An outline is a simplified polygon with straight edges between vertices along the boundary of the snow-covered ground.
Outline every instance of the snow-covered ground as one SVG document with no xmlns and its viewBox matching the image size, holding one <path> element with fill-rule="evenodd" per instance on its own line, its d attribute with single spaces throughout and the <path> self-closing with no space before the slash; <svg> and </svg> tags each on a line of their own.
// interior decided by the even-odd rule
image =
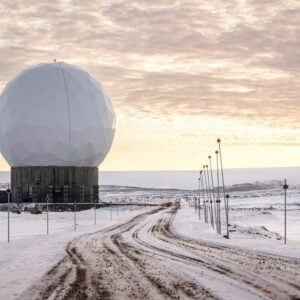
<svg viewBox="0 0 300 300">
<path fill-rule="evenodd" d="M 33 215 L 28 212 L 23 212 L 20 214 L 10 213 L 10 240 L 12 241 L 20 239 L 29 238 L 38 235 L 45 235 L 47 232 L 47 214 L 45 213 Z M 50 234 L 58 233 L 64 231 L 70 231 L 74 230 L 75 216 L 74 212 L 52 212 L 50 211 L 48 215 L 49 225 L 49 230 Z M 96 210 L 96 223 L 103 224 L 109 224 L 113 221 L 119 220 L 123 216 L 132 210 L 138 209 L 134 206 L 125 206 L 108 206 Z M 79 229 L 84 226 L 94 225 L 95 221 L 95 210 L 94 208 L 76 212 L 76 229 Z M 0 211 L 0 242 L 7 241 L 7 212 Z"/>
<path fill-rule="evenodd" d="M 0 299 L 15 299 L 23 290 L 29 286 L 55 264 L 64 256 L 66 246 L 70 240 L 78 236 L 88 233 L 95 232 L 100 230 L 126 221 L 134 216 L 151 208 L 140 207 L 133 210 L 128 209 L 123 212 L 123 208 L 119 207 L 119 211 L 114 209 L 111 221 L 111 212 L 109 208 L 101 209 L 97 209 L 97 224 L 94 226 L 94 209 L 77 212 L 77 228 L 74 232 L 74 214 L 71 212 L 56 213 L 52 212 L 49 214 L 50 220 L 50 235 L 46 236 L 46 214 L 38 215 L 34 215 L 27 213 L 15 214 L 11 214 L 11 243 L 6 243 L 7 233 L 7 213 L 0 211 L 0 236 L 1 240 L 0 245 Z"/>
<path fill-rule="evenodd" d="M 217 245 L 214 241 L 192 240 L 174 233 L 173 228 L 178 226 L 176 219 L 183 219 L 183 223 L 179 223 L 180 227 L 197 221 L 191 219 L 191 207 L 185 204 L 179 212 L 176 206 L 151 208 L 152 210 L 142 214 L 119 226 L 92 234 L 87 234 L 73 240 L 67 245 L 65 257 L 36 282 L 22 293 L 22 300 L 47 299 L 132 299 L 258 299 L 298 299 L 300 295 L 300 260 L 257 252 L 231 245 Z M 175 217 L 175 227 L 172 225 Z"/>
<path fill-rule="evenodd" d="M 246 227 L 264 228 L 271 232 L 277 233 L 282 239 L 284 235 L 284 196 L 278 193 L 274 195 L 264 196 L 246 199 L 247 198 L 241 199 L 236 198 L 231 200 L 230 223 L 235 224 L 239 226 Z M 300 242 L 300 198 L 299 191 L 295 191 L 294 193 L 289 193 L 287 200 L 287 238 L 289 242 L 294 241 Z"/>
<path fill-rule="evenodd" d="M 196 214 L 194 207 L 189 206 L 186 201 L 181 201 L 181 210 L 178 210 L 176 217 L 172 225 L 172 229 L 179 235 L 193 239 L 241 248 L 259 251 L 292 257 L 300 258 L 300 240 L 296 240 L 299 238 L 299 227 L 293 227 L 295 240 L 289 238 L 285 246 L 282 236 L 274 230 L 279 222 L 283 226 L 282 221 L 283 217 L 282 212 L 276 212 L 274 216 L 268 214 L 264 215 L 264 210 L 259 211 L 255 210 L 231 210 L 229 215 L 230 219 L 230 240 L 223 237 L 226 232 L 225 222 L 222 222 L 222 235 L 217 234 L 210 224 L 205 224 L 203 217 L 203 210 L 200 221 L 198 211 Z M 300 214 L 299 209 L 297 212 L 293 211 L 288 211 L 289 223 L 292 223 L 291 216 L 299 222 Z M 266 203 L 270 203 L 270 200 L 265 199 Z M 241 209 L 241 204 L 236 205 Z M 231 203 L 233 209 L 236 206 Z M 278 229 L 281 229 L 278 224 Z M 277 230 L 280 232 L 283 230 Z"/>
<path fill-rule="evenodd" d="M 284 218 L 283 207 L 284 201 L 283 192 L 279 182 L 256 182 L 251 184 L 227 186 L 227 190 L 230 194 L 230 211 L 229 215 L 230 231 L 230 240 L 226 239 L 221 236 L 225 233 L 224 210 L 222 210 L 222 235 L 217 234 L 211 226 L 203 222 L 203 209 L 201 213 L 201 220 L 195 209 L 186 202 L 186 196 L 198 196 L 198 190 L 139 188 L 116 186 L 102 186 L 101 200 L 118 203 L 122 202 L 157 203 L 181 198 L 181 208 L 177 212 L 171 228 L 174 233 L 183 237 L 203 242 L 207 241 L 210 245 L 216 244 L 228 246 L 234 249 L 246 249 L 283 256 L 300 258 L 300 190 L 299 185 L 292 185 L 288 191 L 287 206 L 287 245 L 283 244 L 283 224 Z M 128 207 L 121 206 L 117 208 L 104 207 L 97 210 L 96 215 L 97 224 L 94 225 L 95 212 L 93 208 L 76 213 L 77 228 L 74 232 L 74 212 L 49 212 L 49 225 L 50 235 L 46 236 L 46 214 L 34 215 L 28 213 L 10 214 L 11 222 L 11 242 L 7 244 L 7 212 L 0 210 L 0 299 L 14 299 L 52 267 L 65 255 L 65 249 L 68 243 L 76 237 L 97 231 L 124 222 L 146 210 L 154 209 L 135 207 L 133 211 Z M 153 216 L 153 220 L 149 221 L 142 238 L 147 242 L 151 242 L 151 247 L 162 246 L 160 242 L 146 235 L 146 231 L 159 220 L 158 215 Z M 128 241 L 134 243 L 129 233 Z M 152 218 L 149 214 L 148 220 Z M 215 286 L 209 288 L 214 290 Z"/>
</svg>

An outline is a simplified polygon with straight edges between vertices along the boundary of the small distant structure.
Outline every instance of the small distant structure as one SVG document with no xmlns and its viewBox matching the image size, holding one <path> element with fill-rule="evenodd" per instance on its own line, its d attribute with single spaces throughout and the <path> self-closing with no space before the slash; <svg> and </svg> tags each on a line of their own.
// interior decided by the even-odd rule
<svg viewBox="0 0 300 300">
<path fill-rule="evenodd" d="M 54 63 L 45 63 L 37 65 L 23 71 L 7 84 L 0 97 L 0 150 L 4 157 L 11 167 L 11 178 L 12 200 L 16 202 L 38 202 L 45 201 L 47 193 L 51 202 L 69 202 L 73 201 L 90 202 L 98 198 L 98 167 L 109 151 L 113 141 L 115 130 L 115 112 L 111 101 L 101 85 L 86 72 L 76 66 L 54 60 Z"/>
</svg>

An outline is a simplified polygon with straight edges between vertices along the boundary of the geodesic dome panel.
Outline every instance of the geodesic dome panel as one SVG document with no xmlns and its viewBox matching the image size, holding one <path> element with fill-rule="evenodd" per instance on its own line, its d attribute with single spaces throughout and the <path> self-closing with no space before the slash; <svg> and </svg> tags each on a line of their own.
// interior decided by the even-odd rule
<svg viewBox="0 0 300 300">
<path fill-rule="evenodd" d="M 111 147 L 115 131 L 115 113 L 111 102 L 100 83 L 95 80 L 86 72 L 75 66 L 59 62 L 48 64 L 41 64 L 28 69 L 22 72 L 7 84 L 0 97 L 0 150 L 7 161 L 12 166 L 98 166 L 105 158 Z"/>
</svg>

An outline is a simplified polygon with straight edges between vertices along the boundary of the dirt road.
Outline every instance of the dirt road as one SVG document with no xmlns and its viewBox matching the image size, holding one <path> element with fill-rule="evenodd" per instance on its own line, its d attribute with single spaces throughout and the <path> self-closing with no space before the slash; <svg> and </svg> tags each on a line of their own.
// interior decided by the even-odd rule
<svg viewBox="0 0 300 300">
<path fill-rule="evenodd" d="M 195 299 L 300 299 L 300 264 L 299 260 L 264 254 L 190 240 L 174 235 L 171 224 L 176 214 L 177 206 L 170 207 L 159 207 L 137 216 L 126 223 L 104 230 L 77 238 L 68 244 L 65 257 L 36 283 L 23 293 L 20 299 Z"/>
</svg>

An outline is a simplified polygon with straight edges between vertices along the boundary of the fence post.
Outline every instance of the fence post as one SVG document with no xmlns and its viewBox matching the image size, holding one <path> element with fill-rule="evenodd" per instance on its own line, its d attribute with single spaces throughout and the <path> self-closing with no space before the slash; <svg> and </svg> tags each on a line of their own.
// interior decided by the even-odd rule
<svg viewBox="0 0 300 300">
<path fill-rule="evenodd" d="M 49 235 L 49 210 L 48 203 L 49 205 L 48 193 L 46 196 L 46 207 L 47 221 L 47 235 Z"/>
<path fill-rule="evenodd" d="M 94 225 L 96 225 L 96 216 L 97 218 L 96 213 L 96 201 L 95 199 L 94 213 Z"/>
<path fill-rule="evenodd" d="M 287 181 L 285 178 L 283 187 L 284 191 L 284 244 L 286 244 L 287 234 L 287 190 L 288 188 Z"/>
<path fill-rule="evenodd" d="M 110 210 L 110 221 L 112 221 L 112 203 L 111 201 Z"/>
<path fill-rule="evenodd" d="M 77 207 L 76 206 L 77 202 L 76 204 L 76 199 L 74 202 L 74 230 L 76 231 L 77 220 L 76 216 L 77 218 L 76 213 Z"/>
<path fill-rule="evenodd" d="M 226 219 L 227 235 L 228 240 L 229 238 L 229 200 L 230 196 L 228 193 L 225 195 L 226 209 Z"/>
<path fill-rule="evenodd" d="M 7 230 L 8 228 L 7 234 L 7 238 L 9 243 L 10 241 L 10 195 L 11 191 L 8 187 L 7 192 L 8 199 L 7 197 L 8 205 L 7 209 L 8 211 L 8 223 Z"/>
<path fill-rule="evenodd" d="M 198 201 L 199 208 L 198 206 L 199 212 L 198 210 L 199 214 L 199 219 L 201 219 L 201 175 L 202 171 L 200 171 L 199 174 L 198 182 L 199 188 L 199 193 L 198 198 L 199 196 L 199 203 Z"/>
</svg>

